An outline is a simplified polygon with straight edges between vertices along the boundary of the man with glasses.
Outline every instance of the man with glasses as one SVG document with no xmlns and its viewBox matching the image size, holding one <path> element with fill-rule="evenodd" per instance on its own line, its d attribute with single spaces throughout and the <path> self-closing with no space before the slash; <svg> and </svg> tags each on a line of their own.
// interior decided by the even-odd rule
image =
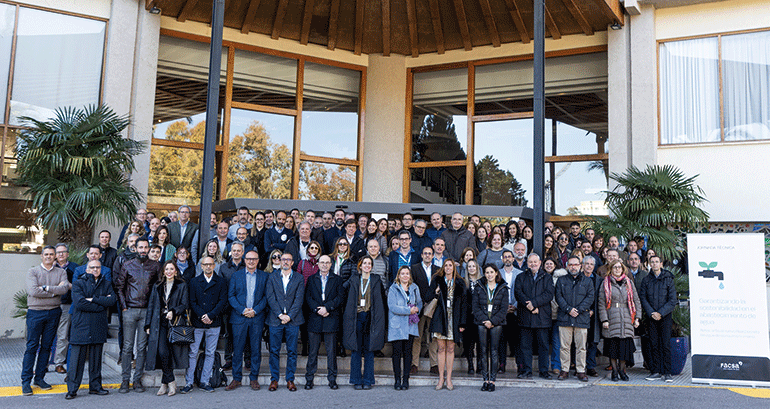
<svg viewBox="0 0 770 409">
<path fill-rule="evenodd" d="M 302 309 L 304 302 L 304 280 L 302 275 L 292 270 L 293 258 L 291 254 L 285 252 L 281 257 L 281 267 L 280 271 L 269 276 L 266 293 L 269 310 L 267 319 L 270 335 L 270 356 L 269 363 L 271 375 L 271 382 L 268 391 L 275 391 L 278 386 L 278 381 L 280 374 L 280 352 L 282 341 L 286 340 L 287 360 L 285 377 L 289 391 L 297 391 L 294 382 L 297 359 L 297 345 L 300 325 L 304 323 Z"/>
<path fill-rule="evenodd" d="M 412 349 L 412 362 L 410 374 L 414 375 L 418 372 L 419 364 L 419 358 L 424 344 L 428 352 L 430 361 L 431 373 L 438 373 L 438 346 L 436 340 L 430 341 L 430 336 L 429 329 L 431 318 L 424 315 L 424 311 L 420 311 L 418 329 L 419 336 L 414 338 Z M 411 266 L 411 270 L 413 281 L 418 287 L 423 302 L 423 306 L 427 306 L 433 299 L 435 294 L 430 288 L 432 277 L 440 269 L 433 264 L 434 252 L 432 246 L 425 246 L 421 252 L 421 262 Z"/>
<path fill-rule="evenodd" d="M 555 298 L 558 305 L 558 317 L 557 321 L 560 344 L 560 352 L 561 370 L 558 376 L 557 380 L 565 380 L 569 377 L 570 351 L 573 340 L 575 344 L 575 360 L 578 381 L 587 382 L 588 378 L 586 374 L 586 340 L 591 318 L 590 312 L 593 308 L 595 293 L 594 283 L 591 279 L 580 273 L 580 262 L 578 258 L 573 256 L 568 259 L 567 269 L 569 274 L 558 278 L 555 288 Z"/>
<path fill-rule="evenodd" d="M 248 339 L 251 347 L 251 367 L 249 376 L 251 390 L 259 390 L 258 376 L 261 363 L 261 344 L 260 339 L 264 325 L 267 308 L 267 300 L 265 293 L 267 278 L 267 274 L 257 268 L 259 257 L 257 251 L 249 251 L 245 257 L 245 268 L 234 273 L 229 283 L 228 292 L 229 305 L 232 309 L 230 319 L 233 334 L 232 381 L 225 389 L 231 391 L 241 386 L 242 374 L 242 362 L 244 354 L 244 347 Z"/>
<path fill-rule="evenodd" d="M 414 223 L 413 228 L 411 245 L 414 251 L 418 254 L 425 246 L 429 246 L 434 242 L 431 238 L 427 236 L 426 232 L 427 226 L 427 222 L 421 219 L 417 219 Z"/>
<path fill-rule="evenodd" d="M 59 322 L 56 334 L 57 339 L 54 357 L 55 372 L 63 374 L 67 372 L 64 367 L 67 357 L 70 322 L 70 310 L 72 303 L 71 291 L 67 291 L 61 298 L 61 303 L 60 307 L 62 311 Z M 70 283 L 74 282 L 74 275 L 78 265 L 68 261 L 69 253 L 68 246 L 62 242 L 55 245 L 56 251 L 56 265 L 67 272 L 67 278 Z"/>
<path fill-rule="evenodd" d="M 178 210 L 179 220 L 168 225 L 170 242 L 174 247 L 178 248 L 182 246 L 189 248 L 194 257 L 197 254 L 197 250 L 192 248 L 193 240 L 195 234 L 198 230 L 198 225 L 190 221 L 191 211 L 190 207 L 186 205 L 181 205 Z"/>
<path fill-rule="evenodd" d="M 411 236 L 409 232 L 405 230 L 403 230 L 398 233 L 399 247 L 397 251 L 392 251 L 389 256 L 389 273 L 388 282 L 394 282 L 398 269 L 403 266 L 411 266 L 413 263 L 413 256 L 415 253 L 411 245 Z M 418 261 L 415 258 L 414 262 Z"/>
<path fill-rule="evenodd" d="M 245 262 L 243 259 L 243 255 L 252 249 L 245 251 L 243 242 L 237 240 L 231 243 L 230 252 L 230 259 L 221 265 L 219 270 L 220 274 L 225 280 L 225 288 L 229 290 L 229 284 L 233 276 L 236 272 L 245 268 Z M 222 331 L 225 335 L 226 340 L 225 351 L 225 363 L 223 366 L 224 369 L 232 369 L 233 341 L 233 332 L 229 321 L 230 311 L 229 302 L 225 307 L 225 311 L 221 314 L 222 320 Z M 246 362 L 250 362 L 250 346 L 246 343 Z M 239 234 L 245 229 L 239 227 Z"/>
<path fill-rule="evenodd" d="M 336 336 L 340 326 L 340 315 L 343 304 L 343 279 L 336 275 L 329 274 L 332 262 L 328 255 L 322 255 L 318 262 L 319 271 L 308 279 L 305 294 L 306 303 L 310 311 L 307 321 L 309 350 L 305 376 L 306 380 L 305 389 L 312 389 L 314 385 L 314 377 L 317 367 L 317 361 L 321 340 L 323 340 L 327 355 L 327 378 L 330 388 L 334 390 L 338 389 L 336 378 L 337 374 L 336 341 Z"/>
</svg>

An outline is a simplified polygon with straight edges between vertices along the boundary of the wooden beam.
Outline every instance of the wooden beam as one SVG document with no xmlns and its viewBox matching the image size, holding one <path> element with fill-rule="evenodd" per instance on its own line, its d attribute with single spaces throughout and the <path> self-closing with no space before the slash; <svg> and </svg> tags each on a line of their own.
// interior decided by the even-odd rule
<svg viewBox="0 0 770 409">
<path fill-rule="evenodd" d="M 577 5 L 574 0 L 561 0 L 578 23 L 585 35 L 593 35 L 594 33 L 593 29 L 588 22 L 585 17 L 579 9 Z"/>
<path fill-rule="evenodd" d="M 472 50 L 472 43 L 470 37 L 468 26 L 463 3 L 462 0 L 454 0 L 455 11 L 464 45 L 464 49 L 468 51 Z"/>
<path fill-rule="evenodd" d="M 624 25 L 624 14 L 621 8 L 619 0 L 594 0 L 603 11 L 606 17 L 612 21 Z"/>
<path fill-rule="evenodd" d="M 280 37 L 280 33 L 282 28 L 283 21 L 287 10 L 288 0 L 280 0 L 278 6 L 271 36 L 272 39 L 277 39 Z"/>
<path fill-rule="evenodd" d="M 158 0 L 145 0 L 145 9 L 148 10 L 157 5 Z"/>
<path fill-rule="evenodd" d="M 340 5 L 340 0 L 332 0 L 330 8 L 330 15 L 328 35 L 328 39 L 327 48 L 331 50 L 335 50 L 337 39 L 338 22 Z"/>
<path fill-rule="evenodd" d="M 514 0 L 506 0 L 506 7 L 519 33 L 522 43 L 529 43 L 530 39 L 529 35 L 518 7 Z"/>
<path fill-rule="evenodd" d="M 552 39 L 560 39 L 561 35 L 559 30 L 553 19 L 546 4 L 545 9 L 545 20 L 548 30 L 551 35 Z"/>
<path fill-rule="evenodd" d="M 418 44 L 417 41 L 417 21 L 415 0 L 407 0 L 406 8 L 410 41 L 411 54 L 414 59 L 419 56 Z"/>
<path fill-rule="evenodd" d="M 356 11 L 355 30 L 355 34 L 354 55 L 360 55 L 362 51 L 362 46 L 364 31 L 364 12 L 365 0 L 356 0 Z"/>
<path fill-rule="evenodd" d="M 300 38 L 300 43 L 304 45 L 308 44 L 310 27 L 312 19 L 315 0 L 305 0 L 305 6 L 301 31 Z"/>
<path fill-rule="evenodd" d="M 251 0 L 240 31 L 244 34 L 248 34 L 250 30 L 251 26 L 254 22 L 256 18 L 257 14 L 257 10 L 260 4 L 260 0 Z"/>
<path fill-rule="evenodd" d="M 390 0 L 382 0 L 382 11 L 383 43 L 383 56 L 389 56 L 390 54 Z"/>
<path fill-rule="evenodd" d="M 440 11 L 439 7 L 438 0 L 430 0 L 430 9 L 431 17 L 436 43 L 437 54 L 445 54 L 445 45 L 442 26 L 441 21 Z"/>
<path fill-rule="evenodd" d="M 493 47 L 500 47 L 501 44 L 497 28 L 492 14 L 492 10 L 490 5 L 489 0 L 479 0 L 482 11 L 487 29 L 489 31 L 490 39 L 492 43 Z"/>
<path fill-rule="evenodd" d="M 178 22 L 182 22 L 186 21 L 189 16 L 198 2 L 198 0 L 187 0 L 182 9 L 177 17 Z"/>
</svg>

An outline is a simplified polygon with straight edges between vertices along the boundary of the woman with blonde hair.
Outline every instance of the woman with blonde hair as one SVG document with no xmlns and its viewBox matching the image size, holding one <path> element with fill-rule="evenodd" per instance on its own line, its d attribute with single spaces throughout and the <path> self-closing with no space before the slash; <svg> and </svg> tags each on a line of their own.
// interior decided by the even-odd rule
<svg viewBox="0 0 770 409">
<path fill-rule="evenodd" d="M 634 343 L 634 329 L 639 326 L 641 313 L 641 303 L 634 283 L 633 276 L 629 277 L 629 269 L 619 260 L 613 260 L 608 265 L 608 276 L 602 279 L 598 295 L 599 313 L 599 319 L 602 324 L 602 335 L 605 339 L 603 355 L 609 357 L 612 367 L 611 381 L 615 381 L 619 379 L 625 381 L 629 380 L 625 370 L 627 361 L 633 358 L 633 354 L 636 349 Z"/>
</svg>

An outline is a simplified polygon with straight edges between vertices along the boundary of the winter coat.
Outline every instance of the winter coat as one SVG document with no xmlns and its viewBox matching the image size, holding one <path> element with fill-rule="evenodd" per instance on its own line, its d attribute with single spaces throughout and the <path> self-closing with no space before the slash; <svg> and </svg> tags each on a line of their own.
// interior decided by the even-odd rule
<svg viewBox="0 0 770 409">
<path fill-rule="evenodd" d="M 370 291 L 371 305 L 369 317 L 370 321 L 369 326 L 369 351 L 378 351 L 382 349 L 386 340 L 387 320 L 387 304 L 385 300 L 385 292 L 381 282 L 376 276 L 370 274 L 370 282 L 368 291 Z M 343 331 L 342 343 L 346 349 L 353 351 L 358 350 L 356 329 L 357 319 L 357 309 L 359 302 L 359 292 L 361 288 L 361 278 L 360 274 L 355 274 L 346 281 L 343 286 L 347 295 L 345 301 L 345 306 L 342 325 Z"/>
<path fill-rule="evenodd" d="M 109 308 L 116 305 L 117 299 L 112 287 L 112 283 L 102 275 L 97 281 L 92 274 L 85 274 L 76 279 L 72 289 L 72 312 L 71 316 L 69 342 L 74 345 L 102 344 L 107 341 Z M 91 297 L 91 301 L 85 300 Z"/>
<path fill-rule="evenodd" d="M 514 295 L 517 302 L 517 306 L 519 322 L 520 327 L 529 328 L 551 328 L 552 324 L 551 319 L 551 302 L 554 296 L 554 288 L 552 277 L 543 270 L 540 270 L 535 277 L 531 271 L 529 269 L 517 275 L 514 285 Z M 536 315 L 526 308 L 526 301 L 531 301 L 532 305 L 539 311 Z"/>
<path fill-rule="evenodd" d="M 504 282 L 498 283 L 493 294 L 491 318 L 488 313 L 488 290 L 486 276 L 479 279 L 472 296 L 472 304 L 471 308 L 474 319 L 474 324 L 482 326 L 484 321 L 490 321 L 493 326 L 507 325 L 507 311 L 509 303 L 509 291 L 508 287 Z"/>
<path fill-rule="evenodd" d="M 163 313 L 163 303 L 165 280 L 154 285 L 150 293 L 144 329 L 149 331 L 145 365 L 145 370 L 149 371 L 162 368 L 158 353 L 161 320 L 167 320 Z M 186 323 L 185 315 L 189 307 L 188 289 L 186 283 L 181 279 L 175 279 L 169 297 L 167 307 L 173 314 L 172 321 L 176 321 L 176 317 L 180 317 L 179 323 Z M 170 344 L 172 364 L 173 369 L 187 369 L 189 364 L 189 344 Z"/>
<path fill-rule="evenodd" d="M 677 301 L 676 293 L 673 274 L 669 271 L 664 269 L 657 277 L 652 271 L 643 279 L 639 292 L 640 298 L 646 314 L 650 315 L 654 312 L 658 312 L 660 315 L 665 316 L 672 313 Z"/>
<path fill-rule="evenodd" d="M 207 282 L 204 274 L 194 278 L 188 283 L 190 308 L 192 313 L 190 319 L 194 327 L 199 328 L 214 328 L 221 327 L 223 315 L 229 305 L 228 298 L 228 289 L 225 278 L 212 273 L 211 282 Z M 212 320 L 212 324 L 204 324 L 201 320 L 202 315 L 208 315 L 208 318 Z"/>
<path fill-rule="evenodd" d="M 319 270 L 316 257 L 308 256 L 308 258 L 304 260 L 300 260 L 298 264 L 296 271 L 302 275 L 305 286 L 309 278 L 310 277 L 318 272 Z"/>
<path fill-rule="evenodd" d="M 324 296 L 322 298 L 322 282 L 320 273 L 316 273 L 307 280 L 307 284 L 305 290 L 305 301 L 308 308 L 307 328 L 307 332 L 322 333 L 337 332 L 340 325 L 340 319 L 344 298 L 343 279 L 329 272 Z M 316 314 L 317 308 L 322 306 L 325 307 L 330 316 L 324 317 Z"/>
<path fill-rule="evenodd" d="M 412 282 L 409 287 L 409 293 L 408 297 L 399 283 L 393 283 L 390 287 L 387 295 L 388 311 L 388 342 L 399 340 L 408 340 L 410 335 L 417 337 L 419 336 L 418 323 L 413 324 L 409 322 L 410 310 L 409 304 L 415 305 L 418 309 L 418 315 L 423 306 L 418 286 Z"/>
<path fill-rule="evenodd" d="M 590 311 L 592 310 L 595 297 L 593 281 L 583 274 L 578 273 L 575 277 L 569 274 L 558 278 L 555 288 L 555 296 L 558 306 L 557 326 L 563 327 L 590 328 Z M 573 308 L 577 309 L 578 317 L 572 317 L 569 313 Z"/>
<path fill-rule="evenodd" d="M 343 279 L 343 283 L 350 279 L 350 277 L 356 274 L 357 265 L 349 257 L 342 262 L 342 264 L 339 269 L 339 277 Z M 335 270 L 335 266 L 337 262 L 336 258 L 332 260 L 332 266 L 329 273 L 333 274 Z"/>
<path fill-rule="evenodd" d="M 599 315 L 599 320 L 601 323 L 608 322 L 610 327 L 606 330 L 602 325 L 602 336 L 605 338 L 632 338 L 634 335 L 634 329 L 633 322 L 628 304 L 627 290 L 625 279 L 620 283 L 610 277 L 611 299 L 611 304 L 609 310 L 607 307 L 604 284 L 604 279 L 600 280 L 598 301 Z M 641 314 L 640 301 L 633 280 L 630 280 L 633 293 L 633 298 L 636 309 L 636 319 L 639 319 Z"/>
<path fill-rule="evenodd" d="M 476 245 L 476 239 L 473 234 L 464 227 L 456 230 L 450 226 L 445 230 L 442 233 L 440 237 L 444 239 L 446 246 L 446 250 L 453 259 L 460 260 L 462 251 L 467 247 L 471 248 L 478 251 Z"/>
<path fill-rule="evenodd" d="M 554 270 L 552 274 L 553 281 L 555 286 L 558 279 L 559 278 L 568 274 L 567 270 L 562 268 Z M 556 321 L 558 317 L 558 305 L 555 295 L 551 303 L 552 309 L 552 313 L 551 315 L 552 321 Z"/>
<path fill-rule="evenodd" d="M 120 309 L 135 308 L 147 308 L 152 288 L 156 281 L 161 267 L 158 262 L 148 259 L 143 262 L 138 258 L 133 258 L 118 266 L 113 271 L 113 276 Z"/>
<path fill-rule="evenodd" d="M 451 301 L 452 309 L 452 316 L 448 318 L 446 308 L 448 289 L 447 283 L 443 277 L 433 276 L 429 292 L 435 294 L 437 288 L 441 289 L 436 296 L 438 301 L 433 317 L 430 323 L 429 330 L 432 333 L 438 333 L 447 336 L 448 319 L 451 319 L 453 332 L 452 336 L 455 343 L 460 343 L 462 340 L 462 334 L 459 330 L 466 327 L 467 314 L 466 310 L 468 306 L 466 302 L 466 295 L 465 280 L 458 278 L 454 280 L 454 293 Z"/>
</svg>

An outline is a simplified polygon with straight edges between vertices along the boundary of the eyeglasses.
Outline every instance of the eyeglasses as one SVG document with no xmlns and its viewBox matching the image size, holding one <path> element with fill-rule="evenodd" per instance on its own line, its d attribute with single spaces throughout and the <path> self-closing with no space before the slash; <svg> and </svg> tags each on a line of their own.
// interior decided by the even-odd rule
<svg viewBox="0 0 770 409">
<path fill-rule="evenodd" d="M 274 255 L 270 258 L 273 259 L 280 259 L 280 255 Z"/>
<path fill-rule="evenodd" d="M 346 243 L 340 243 L 339 242 L 338 247 L 346 247 L 349 245 Z"/>
<path fill-rule="evenodd" d="M 311 250 L 319 250 L 319 247 L 315 246 L 312 246 L 308 248 Z"/>
<path fill-rule="evenodd" d="M 202 263 L 203 266 L 212 266 L 216 264 L 213 263 Z"/>
<path fill-rule="evenodd" d="M 248 257 L 244 259 L 247 261 L 258 261 L 258 258 Z"/>
</svg>

